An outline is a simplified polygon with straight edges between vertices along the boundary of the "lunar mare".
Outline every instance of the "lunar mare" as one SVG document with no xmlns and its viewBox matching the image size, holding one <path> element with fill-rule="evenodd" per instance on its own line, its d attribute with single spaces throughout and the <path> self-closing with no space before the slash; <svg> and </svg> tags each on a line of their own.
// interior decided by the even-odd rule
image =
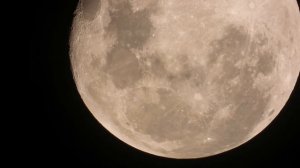
<svg viewBox="0 0 300 168">
<path fill-rule="evenodd" d="M 114 135 L 131 146 L 146 152 L 160 156 L 174 158 L 198 158 L 214 155 L 234 148 L 248 141 L 264 129 L 279 113 L 291 94 L 299 74 L 300 66 L 300 15 L 296 0 L 245 0 L 241 1 L 229 0 L 225 1 L 213 0 L 191 0 L 187 1 L 175 0 L 81 0 L 76 11 L 70 39 L 70 56 L 74 78 L 79 92 L 83 100 L 91 112 L 100 123 Z"/>
</svg>

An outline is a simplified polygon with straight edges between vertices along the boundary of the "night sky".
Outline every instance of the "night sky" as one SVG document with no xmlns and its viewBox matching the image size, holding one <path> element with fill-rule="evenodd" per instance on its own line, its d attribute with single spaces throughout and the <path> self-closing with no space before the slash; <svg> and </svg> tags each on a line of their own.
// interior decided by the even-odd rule
<svg viewBox="0 0 300 168">
<path fill-rule="evenodd" d="M 289 100 L 281 112 L 269 126 L 257 136 L 242 146 L 221 154 L 207 158 L 186 160 L 178 160 L 158 157 L 150 154 L 145 153 L 127 145 L 115 137 L 102 127 L 85 106 L 78 93 L 72 76 L 68 51 L 69 35 L 74 11 L 78 1 L 74 0 L 52 0 L 50 1 L 41 1 L 36 4 L 34 17 L 35 21 L 34 27 L 30 41 L 31 61 L 30 75 L 32 82 L 33 89 L 36 99 L 36 110 L 33 141 L 34 145 L 30 146 L 35 155 L 31 159 L 32 162 L 40 162 L 44 165 L 61 166 L 59 165 L 89 167 L 89 166 L 108 167 L 218 167 L 250 167 L 259 166 L 262 164 L 276 166 L 281 165 L 285 167 L 292 167 L 292 165 L 299 165 L 300 153 L 299 133 L 300 125 L 300 80 L 299 78 L 296 86 Z"/>
</svg>

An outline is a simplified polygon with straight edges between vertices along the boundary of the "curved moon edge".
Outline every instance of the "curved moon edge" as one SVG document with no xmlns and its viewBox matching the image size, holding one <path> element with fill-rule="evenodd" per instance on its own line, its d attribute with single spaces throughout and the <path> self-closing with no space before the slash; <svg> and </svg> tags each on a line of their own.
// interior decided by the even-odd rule
<svg viewBox="0 0 300 168">
<path fill-rule="evenodd" d="M 278 114 L 286 102 L 295 85 L 300 68 L 299 48 L 300 34 L 299 12 L 296 8 L 296 1 L 290 0 L 285 3 L 272 4 L 267 1 L 250 1 L 236 5 L 228 3 L 214 6 L 214 2 L 195 1 L 185 2 L 122 0 L 118 1 L 110 0 L 92 0 L 88 1 L 80 1 L 74 20 L 70 44 L 70 50 L 72 69 L 78 90 L 88 108 L 100 123 L 113 134 L 126 143 L 143 151 L 160 156 L 175 158 L 194 158 L 210 156 L 229 150 L 244 143 L 262 131 Z M 235 13 L 240 10 L 246 11 L 237 17 Z"/>
</svg>

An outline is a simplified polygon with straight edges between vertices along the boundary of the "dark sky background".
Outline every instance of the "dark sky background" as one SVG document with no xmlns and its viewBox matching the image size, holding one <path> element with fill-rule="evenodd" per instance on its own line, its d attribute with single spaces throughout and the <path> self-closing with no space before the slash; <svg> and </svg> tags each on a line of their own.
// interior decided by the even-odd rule
<svg viewBox="0 0 300 168">
<path fill-rule="evenodd" d="M 286 167 L 295 167 L 300 164 L 299 136 L 300 122 L 300 82 L 299 77 L 295 89 L 286 105 L 274 121 L 262 132 L 257 136 L 245 144 L 233 150 L 214 156 L 200 159 L 182 160 L 178 160 L 163 158 L 142 152 L 131 147 L 116 138 L 101 126 L 86 108 L 77 91 L 71 72 L 68 51 L 68 44 L 70 29 L 73 17 L 73 12 L 76 8 L 77 0 L 52 0 L 50 1 L 41 1 L 36 4 L 34 17 L 35 21 L 34 28 L 31 33 L 30 46 L 31 56 L 30 61 L 31 79 L 34 92 L 33 96 L 38 98 L 33 109 L 37 112 L 34 119 L 35 122 L 34 127 L 35 134 L 33 138 L 33 145 L 29 146 L 32 151 L 35 155 L 31 157 L 31 161 L 42 165 L 62 166 L 60 165 L 88 167 L 92 166 L 103 167 L 195 167 L 252 167 L 264 165 Z"/>
</svg>

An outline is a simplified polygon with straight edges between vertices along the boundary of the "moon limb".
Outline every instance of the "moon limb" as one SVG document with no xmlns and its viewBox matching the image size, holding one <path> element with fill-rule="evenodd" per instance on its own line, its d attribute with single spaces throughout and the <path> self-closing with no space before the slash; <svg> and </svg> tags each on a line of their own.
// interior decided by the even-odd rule
<svg viewBox="0 0 300 168">
<path fill-rule="evenodd" d="M 282 36 L 284 29 L 279 21 L 272 23 L 266 22 L 265 17 L 277 8 L 283 9 L 280 3 L 276 4 L 265 3 L 258 6 L 268 9 L 263 18 L 250 12 L 254 6 L 241 3 L 235 5 L 228 3 L 223 5 L 234 11 L 222 11 L 222 5 L 218 7 L 214 6 L 214 2 L 206 2 L 201 5 L 207 6 L 203 13 L 196 13 L 201 6 L 193 2 L 172 3 L 160 0 L 155 3 L 139 3 L 125 0 L 119 1 L 108 1 L 102 0 L 97 12 L 84 12 L 85 8 L 79 9 L 75 18 L 70 42 L 71 48 L 70 53 L 75 80 L 79 91 L 87 106 L 100 123 L 112 133 L 125 142 L 143 151 L 162 156 L 177 158 L 188 158 L 203 157 L 220 153 L 240 145 L 252 138 L 268 125 L 280 111 L 290 94 L 296 81 L 300 63 L 299 50 L 296 45 L 299 41 L 299 20 L 290 17 L 287 22 L 293 42 L 289 38 Z M 295 14 L 299 18 L 299 12 L 292 8 L 296 1 L 289 0 L 287 8 L 287 15 Z M 258 27 L 255 31 L 247 26 L 247 18 L 249 14 L 257 19 L 249 24 Z M 235 11 L 248 7 L 252 8 L 242 13 L 240 18 L 235 17 Z M 294 50 L 294 55 L 290 54 L 289 49 Z M 193 15 L 185 14 L 188 9 Z M 278 80 L 277 86 L 270 85 Z M 271 30 L 271 25 L 278 28 Z M 262 101 L 251 101 L 255 98 Z M 231 138 L 233 133 L 236 139 Z M 249 111 L 242 108 L 248 107 Z M 247 39 L 251 39 L 247 44 Z M 269 110 L 272 114 L 268 115 Z"/>
</svg>

